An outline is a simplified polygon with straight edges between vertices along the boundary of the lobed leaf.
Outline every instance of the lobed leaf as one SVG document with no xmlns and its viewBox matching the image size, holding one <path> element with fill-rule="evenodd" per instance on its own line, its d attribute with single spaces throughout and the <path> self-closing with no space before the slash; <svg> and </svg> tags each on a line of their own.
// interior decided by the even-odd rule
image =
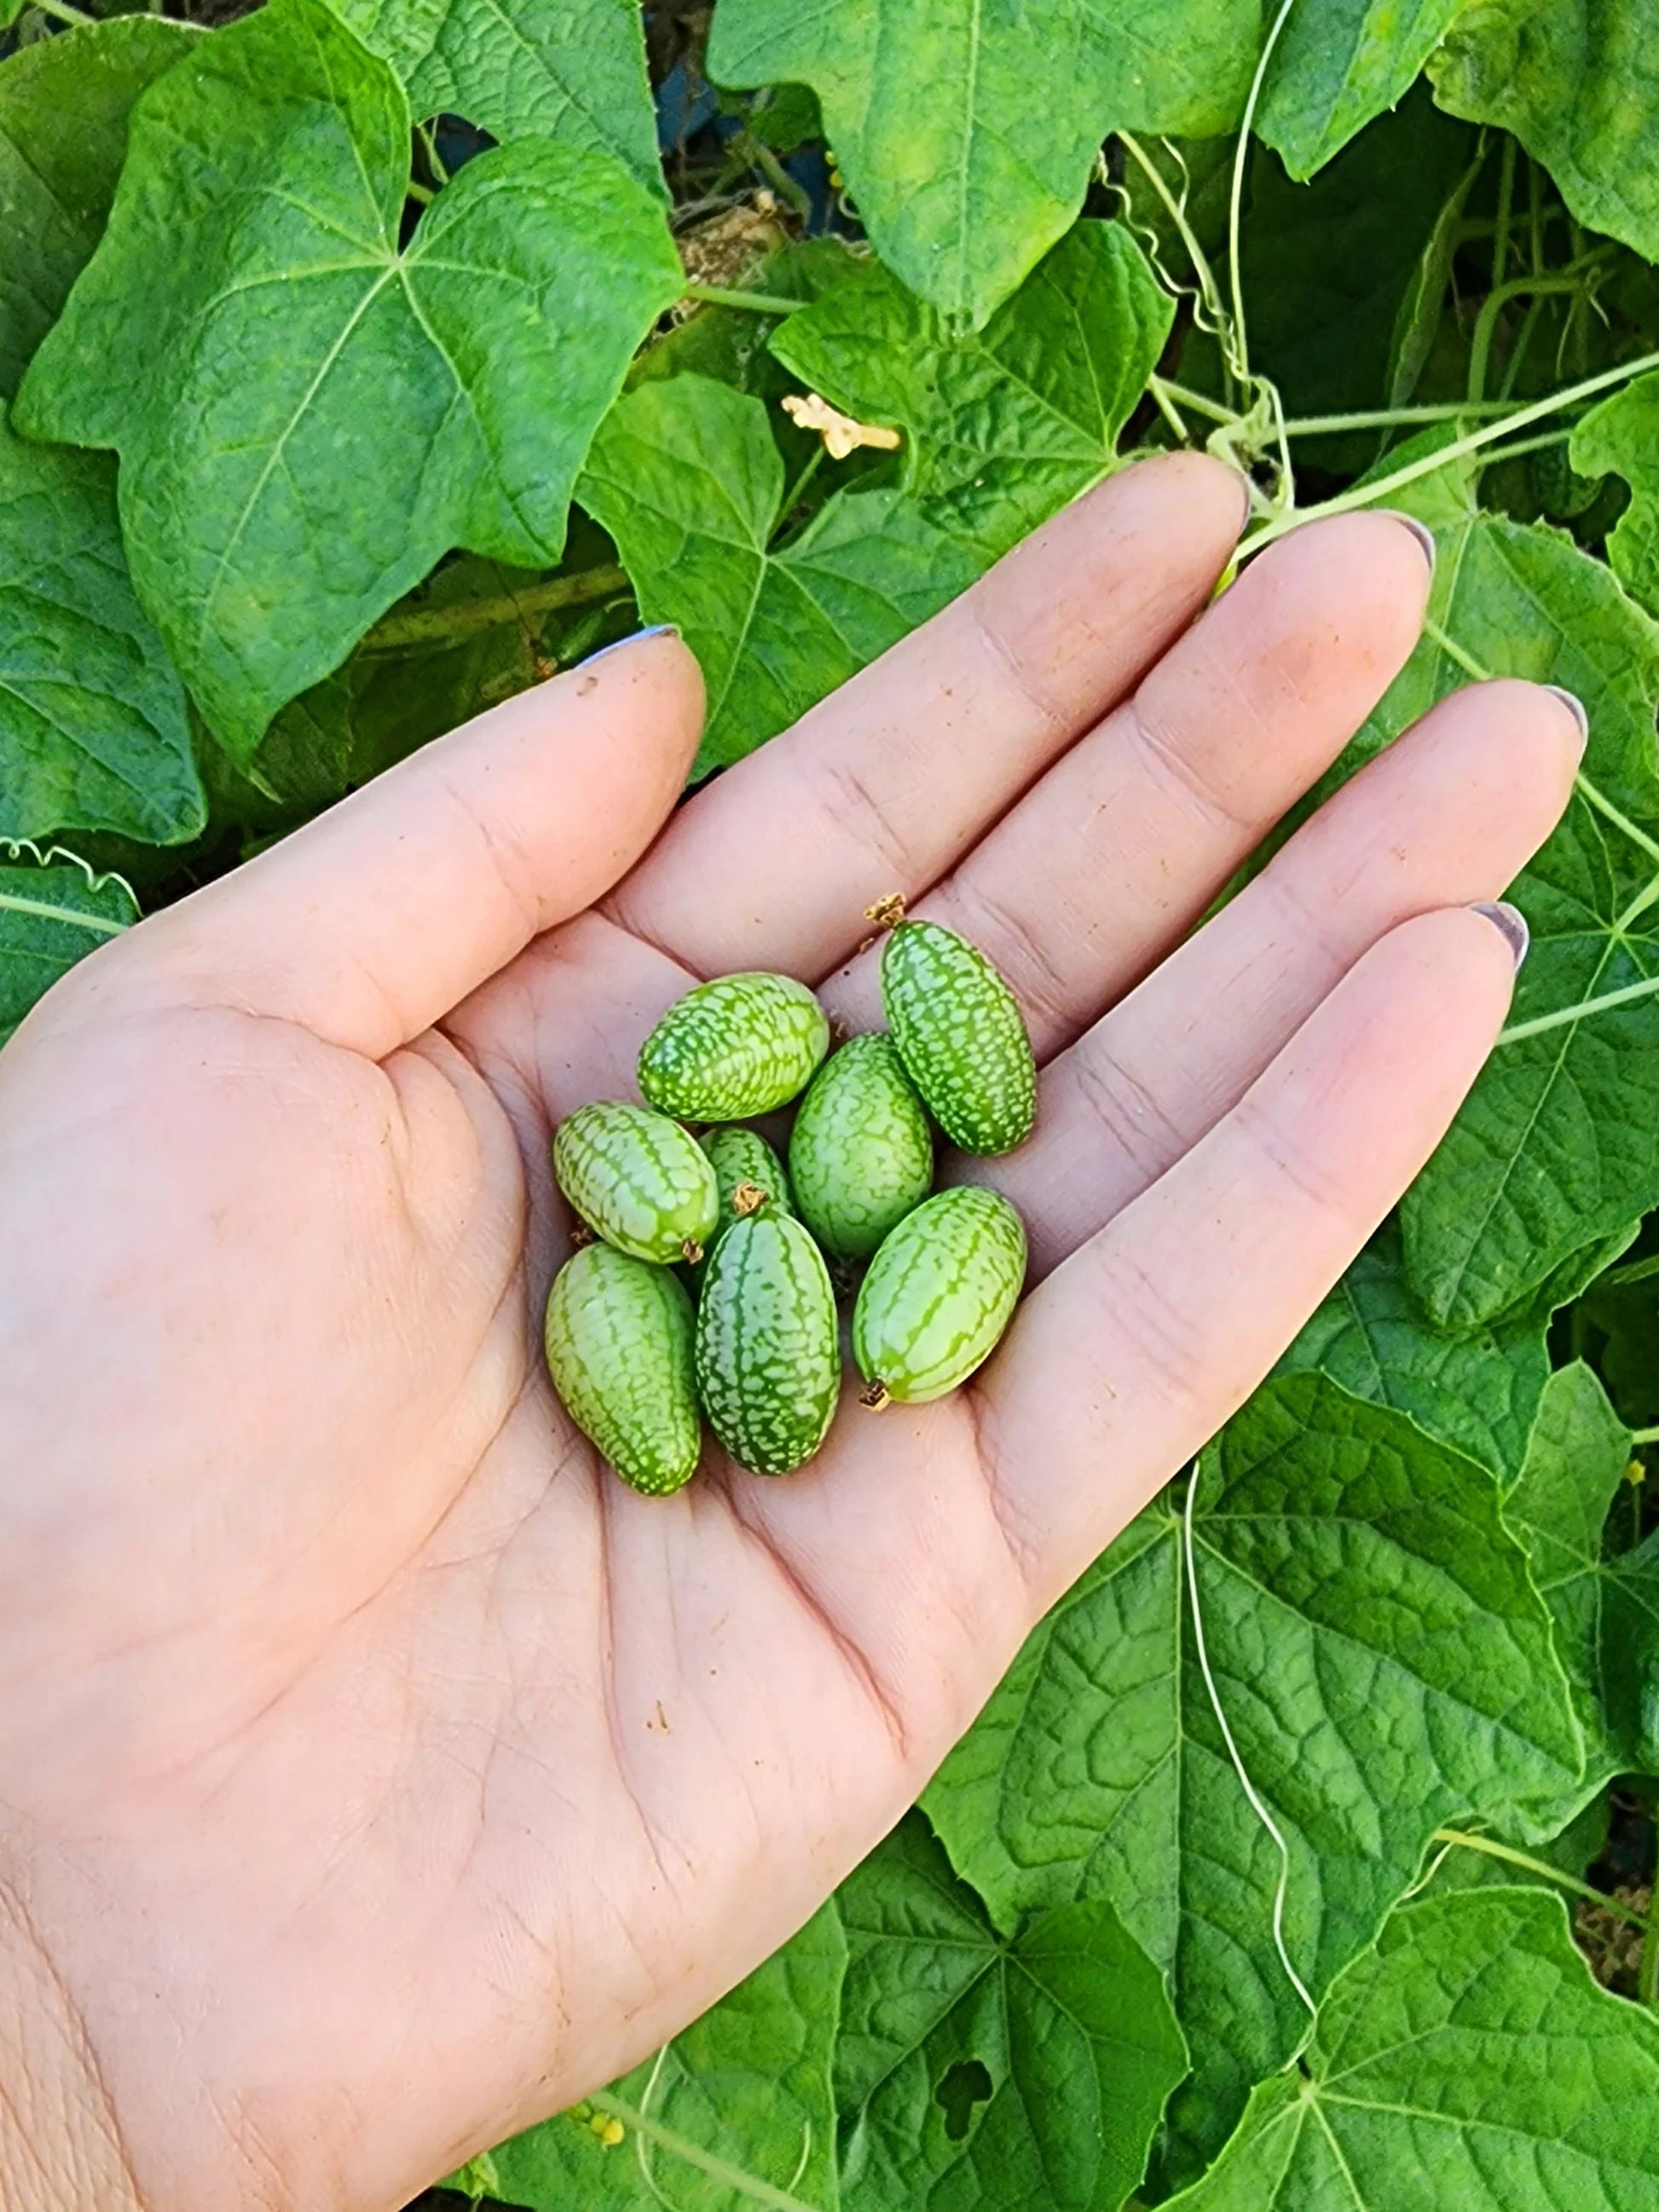
<svg viewBox="0 0 1659 2212">
<path fill-rule="evenodd" d="M 36 42 L 9 58 L 0 74 L 0 400 L 14 398 L 29 359 L 58 314 L 103 230 L 125 154 L 130 112 L 137 95 L 197 45 L 201 34 L 187 25 L 150 15 L 119 16 Z"/>
<path fill-rule="evenodd" d="M 1324 166 L 1369 123 L 1401 101 L 1462 8 L 1465 0 L 1302 0 L 1291 8 L 1274 51 L 1255 118 L 1255 132 L 1280 154 L 1291 175 L 1303 180 Z"/>
<path fill-rule="evenodd" d="M 925 2203 L 935 2212 L 1091 2212 L 1120 2203 L 1139 2180 L 1162 2106 L 1185 2069 L 1186 2051 L 1156 1968 L 1107 1903 L 1073 1904 L 1036 1914 L 1009 1941 L 997 1936 L 974 1893 L 959 1881 L 920 1815 L 913 1814 L 849 1879 L 838 1895 L 850 1948 L 836 2077 L 843 2125 L 842 2199 L 847 2212 L 891 2212 L 895 2206 Z"/>
<path fill-rule="evenodd" d="M 1560 532 L 1468 510 L 1436 527 L 1441 552 L 1430 613 L 1451 649 L 1429 631 L 1367 725 L 1356 755 L 1387 741 L 1476 667 L 1564 684 L 1586 702 L 1592 731 L 1577 792 L 1561 823 L 1511 890 L 1533 933 L 1508 1025 L 1451 1130 L 1401 1204 L 1407 1273 L 1414 1291 L 1437 1325 L 1463 1329 L 1520 1311 L 1586 1248 L 1630 1237 L 1632 1218 L 1659 1200 L 1659 1125 L 1650 1108 L 1659 1071 L 1659 789 L 1654 755 L 1653 701 L 1659 693 L 1659 629 L 1622 592 L 1615 579 Z M 1557 1296 L 1576 1295 L 1583 1275 L 1558 1281 Z"/>
<path fill-rule="evenodd" d="M 1573 468 L 1590 477 L 1610 470 L 1623 477 L 1631 488 L 1631 501 L 1608 537 L 1607 549 L 1611 567 L 1629 591 L 1651 613 L 1659 614 L 1659 372 L 1638 380 L 1587 412 L 1575 427 L 1569 450 Z"/>
<path fill-rule="evenodd" d="M 514 2137 L 472 2165 L 476 2178 L 490 2193 L 532 2212 L 599 2212 L 602 2207 L 656 2212 L 666 2202 L 678 2212 L 738 2212 L 747 2203 L 778 2200 L 778 2191 L 820 2212 L 836 2209 L 836 2119 L 830 2069 L 848 1948 L 834 1905 L 823 1907 L 788 1943 L 659 2053 L 612 2086 L 594 2110 L 621 2123 L 622 2140 L 606 2144 L 580 2106 Z"/>
<path fill-rule="evenodd" d="M 1532 156 L 1547 167 L 1572 213 L 1584 224 L 1634 247 L 1650 260 L 1659 259 L 1659 58 L 1648 0 L 1483 0 L 1458 12 L 1428 69 L 1439 103 L 1455 114 L 1512 131 Z"/>
<path fill-rule="evenodd" d="M 1610 1521 L 1632 1463 L 1632 1439 L 1593 1370 L 1580 1361 L 1552 1376 L 1524 1468 L 1505 1504 L 1505 1516 L 1528 1549 L 1536 1581 L 1558 1623 L 1558 1647 L 1573 1688 L 1595 1767 L 1607 1777 L 1622 1770 L 1650 1771 L 1659 1760 L 1659 1538 L 1622 1550 Z"/>
<path fill-rule="evenodd" d="M 1483 1464 L 1507 1484 L 1521 1469 L 1550 1372 L 1543 1314 L 1450 1336 L 1429 1326 L 1409 1292 L 1397 1224 L 1390 1223 L 1351 1266 L 1283 1356 L 1276 1373 L 1322 1372 L 1352 1395 L 1396 1407 L 1431 1437 Z"/>
<path fill-rule="evenodd" d="M 455 543 L 520 565 L 550 564 L 562 550 L 569 492 L 590 440 L 644 331 L 679 290 L 680 270 L 659 211 L 639 184 L 592 150 L 526 139 L 477 157 L 427 211 L 406 249 L 398 240 L 410 161 L 408 102 L 392 74 L 317 0 L 277 0 L 212 38 L 196 66 L 157 82 L 135 109 L 130 151 L 106 235 L 26 376 L 16 418 L 29 434 L 118 449 L 122 524 L 136 586 L 208 719 L 236 757 L 247 759 L 277 708 L 332 670 L 374 619 Z"/>
<path fill-rule="evenodd" d="M 1373 1948 L 1356 1960 L 1331 1990 L 1300 2071 L 1283 2074 L 1254 2091 L 1243 2124 L 1210 2173 L 1171 2203 L 1183 2212 L 1419 2212 L 1440 2205 L 1469 2212 L 1628 2212 L 1659 2200 L 1659 2021 L 1596 1987 L 1572 1942 L 1560 1899 L 1533 1887 L 1472 1889 L 1426 1898 L 1393 1915 Z"/>
<path fill-rule="evenodd" d="M 138 908 L 129 887 L 115 875 L 98 875 L 71 854 L 55 849 L 40 855 L 14 847 L 9 865 L 0 865 L 0 1046 L 4 1043 L 34 1003 L 76 963 L 138 919 Z"/>
<path fill-rule="evenodd" d="M 609 154 L 659 200 L 667 197 L 658 154 L 653 106 L 646 72 L 641 11 L 631 0 L 330 0 L 336 12 L 369 50 L 390 64 L 407 88 L 412 109 L 420 117 L 454 111 L 504 143 L 528 135 Z"/>
<path fill-rule="evenodd" d="M 808 387 L 858 419 L 899 428 L 905 433 L 903 486 L 942 527 L 967 539 L 989 562 L 1113 466 L 1119 435 L 1146 389 L 1168 335 L 1175 310 L 1134 240 L 1123 225 L 1088 220 L 1077 224 L 976 335 L 954 336 L 945 319 L 875 263 L 781 324 L 770 349 Z"/>
<path fill-rule="evenodd" d="M 860 0 L 837 8 L 781 9 L 770 0 L 723 0 L 715 14 L 708 64 L 717 82 L 743 87 L 802 80 L 817 93 L 830 145 L 881 259 L 902 283 L 960 326 L 978 329 L 1068 228 L 1079 210 L 1101 139 L 1116 129 L 1210 135 L 1226 130 L 1240 114 L 1254 60 L 1260 13 L 1252 0 L 1133 0 L 1127 6 L 1103 0 L 943 0 L 922 12 L 896 0 Z"/>
<path fill-rule="evenodd" d="M 1429 1835 L 1446 1819 L 1571 1796 L 1582 1771 L 1579 1742 L 1546 1613 L 1486 1471 L 1425 1435 L 1399 1411 L 1351 1397 L 1323 1377 L 1295 1374 L 1268 1382 L 1203 1456 L 1194 1511 L 1194 1566 L 1207 1660 L 1243 1766 L 1286 1841 L 1284 1937 L 1298 1973 L 1316 1996 L 1368 1942 L 1416 1873 Z M 1306 2016 L 1276 1953 L 1273 1930 L 1281 1856 L 1242 1787 L 1205 1683 L 1184 1588 L 1180 1522 L 1165 1502 L 1143 1514 L 1048 1618 L 924 1800 L 955 1864 L 1006 1928 L 1023 1913 L 1075 1898 L 1105 1898 L 1167 1973 L 1194 2071 L 1170 2103 L 1170 2179 L 1188 2173 L 1218 2151 L 1255 2083 L 1294 2050 Z"/>
<path fill-rule="evenodd" d="M 134 596 L 124 559 L 116 510 L 114 470 L 106 456 L 33 447 L 15 434 L 0 409 L 0 840 L 44 838 L 59 830 L 107 830 L 156 844 L 177 843 L 198 833 L 205 821 L 205 799 L 192 755 L 185 697 L 154 629 Z"/>
<path fill-rule="evenodd" d="M 582 504 L 615 538 L 646 620 L 675 622 L 702 664 L 708 696 L 707 720 L 693 777 L 744 756 L 927 618 L 973 580 L 981 564 L 933 524 L 916 502 L 892 490 L 839 492 L 793 542 L 774 544 L 784 495 L 783 466 L 759 401 L 694 374 L 641 385 L 618 403 L 602 428 L 577 491 Z"/>
</svg>

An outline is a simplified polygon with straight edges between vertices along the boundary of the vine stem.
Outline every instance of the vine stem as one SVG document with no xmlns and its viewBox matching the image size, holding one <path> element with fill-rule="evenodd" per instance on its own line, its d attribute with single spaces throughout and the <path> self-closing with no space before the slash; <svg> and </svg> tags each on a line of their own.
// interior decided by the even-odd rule
<svg viewBox="0 0 1659 2212">
<path fill-rule="evenodd" d="M 1513 403 L 1501 400 L 1413 405 L 1320 416 L 1287 418 L 1285 428 L 1291 437 L 1325 434 L 1364 429 L 1424 425 L 1471 417 L 1495 418 L 1513 414 Z"/>
<path fill-rule="evenodd" d="M 730 307 L 768 316 L 781 317 L 791 316 L 806 304 L 804 301 L 748 290 L 688 281 L 682 295 L 700 302 Z"/>
<path fill-rule="evenodd" d="M 1251 1808 L 1277 1849 L 1280 1863 L 1271 1914 L 1271 1931 L 1281 1968 L 1308 2014 L 1310 2023 L 1317 2021 L 1318 2007 L 1290 1955 L 1285 1932 L 1285 1918 L 1291 1870 L 1290 1848 L 1285 1835 L 1256 1788 L 1244 1764 L 1225 1713 L 1208 1659 L 1196 1569 L 1194 1530 L 1194 1506 L 1200 1478 L 1196 1467 L 1190 1474 L 1181 1519 L 1182 1556 L 1193 1628 L 1194 1647 L 1212 1709 L 1237 1777 Z"/>
<path fill-rule="evenodd" d="M 1252 126 L 1271 59 L 1295 1 L 1282 0 L 1256 64 L 1240 125 L 1231 185 L 1229 212 L 1229 271 L 1233 337 L 1237 364 L 1236 374 L 1248 392 L 1249 387 L 1248 341 L 1242 279 L 1242 198 Z"/>
<path fill-rule="evenodd" d="M 1636 1430 L 1632 1432 L 1631 1440 L 1634 1445 L 1644 1445 L 1659 1442 L 1659 1425 Z"/>
<path fill-rule="evenodd" d="M 99 20 L 89 14 L 69 3 L 69 0 L 28 0 L 28 3 L 35 8 L 37 11 L 70 27 L 79 27 L 91 24 Z"/>
<path fill-rule="evenodd" d="M 777 2212 L 820 2212 L 818 2209 L 723 2160 L 607 2092 L 591 2093 L 586 2101 L 595 2109 L 616 2118 L 646 2138 L 737 2194 Z"/>
<path fill-rule="evenodd" d="M 623 567 L 611 564 L 547 579 L 515 592 L 462 602 L 452 606 L 413 609 L 386 617 L 368 632 L 360 648 L 369 653 L 393 652 L 416 646 L 454 641 L 483 629 L 515 623 L 530 615 L 589 604 L 629 589 L 629 579 Z"/>
<path fill-rule="evenodd" d="M 1540 1859 L 1491 1838 L 1457 1830 L 1441 1828 L 1434 1832 L 1433 1841 L 1462 1847 L 1533 1873 L 1599 1906 L 1642 1931 L 1650 1945 L 1656 1934 L 1656 1923 L 1613 1897 Z"/>
<path fill-rule="evenodd" d="M 1236 410 L 1212 398 L 1172 380 L 1153 374 L 1148 380 L 1155 398 L 1165 398 L 1218 423 L 1233 424 L 1241 420 Z"/>
<path fill-rule="evenodd" d="M 1659 367 L 1659 350 L 1601 373 L 1574 386 L 1514 411 L 1389 474 L 1304 509 L 1290 509 L 1246 538 L 1238 549 L 1238 558 L 1243 559 L 1305 522 L 1365 507 L 1516 431 Z"/>
<path fill-rule="evenodd" d="M 1576 295 L 1585 289 L 1583 280 L 1609 257 L 1599 248 L 1568 270 L 1553 275 L 1523 276 L 1494 287 L 1482 303 L 1473 333 L 1467 395 L 1473 404 L 1483 400 L 1498 319 L 1505 305 L 1516 297 Z"/>
</svg>

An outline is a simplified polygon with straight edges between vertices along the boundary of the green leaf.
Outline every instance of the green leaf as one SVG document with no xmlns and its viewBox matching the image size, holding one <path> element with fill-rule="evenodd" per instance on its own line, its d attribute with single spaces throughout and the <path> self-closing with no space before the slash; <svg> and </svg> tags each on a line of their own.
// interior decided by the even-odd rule
<svg viewBox="0 0 1659 2212">
<path fill-rule="evenodd" d="M 1614 471 L 1631 486 L 1631 501 L 1607 539 L 1607 556 L 1615 574 L 1650 612 L 1659 613 L 1659 372 L 1640 379 L 1591 410 L 1576 425 L 1570 447 L 1572 467 L 1588 477 Z"/>
<path fill-rule="evenodd" d="M 64 830 L 109 830 L 160 845 L 182 842 L 204 826 L 205 801 L 191 753 L 185 696 L 127 578 L 117 518 L 113 469 L 104 456 L 34 447 L 14 434 L 0 409 L 0 839 L 36 839 Z"/>
<path fill-rule="evenodd" d="M 1176 11 L 1155 0 L 1034 0 L 1023 9 L 945 0 L 922 12 L 897 0 L 860 0 L 835 9 L 779 8 L 773 0 L 720 0 L 709 46 L 709 71 L 719 82 L 740 87 L 803 80 L 817 93 L 830 145 L 882 260 L 912 289 L 957 323 L 979 328 L 1079 214 L 1101 138 L 1115 129 L 1212 136 L 1238 118 L 1253 68 L 1261 16 L 1256 0 L 1184 0 Z"/>
<path fill-rule="evenodd" d="M 840 493 L 792 543 L 773 546 L 784 495 L 783 466 L 760 402 L 697 375 L 641 385 L 615 406 L 595 441 L 578 497 L 615 539 L 647 622 L 673 621 L 701 661 L 708 694 L 708 719 L 693 776 L 742 757 L 905 635 L 972 581 L 981 565 L 929 520 L 916 503 L 891 490 Z"/>
<path fill-rule="evenodd" d="M 602 2208 L 638 2208 L 638 2212 L 742 2212 L 744 2206 L 787 2199 L 830 2212 L 836 2207 L 836 2115 L 830 2070 L 848 1947 L 834 1905 L 824 1907 L 791 1942 L 657 2055 L 594 2100 L 505 2142 L 472 2167 L 492 2193 L 532 2212 L 597 2212 Z M 592 2115 L 621 2122 L 623 2140 L 608 2146 L 590 2124 Z"/>
<path fill-rule="evenodd" d="M 1558 1650 L 1573 1687 L 1594 1765 L 1610 1773 L 1621 1762 L 1601 1755 L 1609 1747 L 1601 1683 L 1601 1613 L 1606 1584 L 1602 1556 L 1603 1529 L 1630 1463 L 1632 1443 L 1592 1370 L 1579 1361 L 1552 1375 L 1523 1469 L 1505 1502 L 1505 1518 L 1527 1547 L 1537 1585 L 1556 1618 Z"/>
<path fill-rule="evenodd" d="M 1406 1197 L 1401 1208 L 1408 1278 L 1431 1317 L 1443 1327 L 1470 1328 L 1522 1310 L 1575 1254 L 1630 1231 L 1632 1217 L 1659 1200 L 1659 1120 L 1651 1110 L 1659 1065 L 1659 785 L 1654 760 L 1653 701 L 1659 693 L 1659 629 L 1623 592 L 1608 571 L 1557 531 L 1468 512 L 1437 529 L 1441 555 L 1431 604 L 1431 628 L 1363 732 L 1360 751 L 1389 739 L 1476 668 L 1565 685 L 1587 704 L 1592 732 L 1577 790 L 1562 823 L 1510 891 L 1532 927 L 1532 950 L 1519 977 L 1510 1023 L 1449 1133 Z"/>
<path fill-rule="evenodd" d="M 1543 1316 L 1450 1337 L 1427 1326 L 1407 1285 L 1398 1227 L 1390 1222 L 1356 1260 L 1280 1360 L 1278 1373 L 1322 1372 L 1352 1395 L 1395 1407 L 1431 1436 L 1485 1465 L 1506 1482 L 1521 1468 L 1550 1370 Z"/>
<path fill-rule="evenodd" d="M 1285 2073 L 1255 2090 L 1242 2127 L 1211 2172 L 1173 2203 L 1186 2212 L 1632 2212 L 1659 2201 L 1659 2020 L 1598 1988 L 1572 1942 L 1560 1900 L 1533 1887 L 1502 1887 L 1434 1895 L 1401 1911 L 1331 1990 L 1300 2072 Z"/>
<path fill-rule="evenodd" d="M 43 854 L 13 846 L 10 865 L 0 865 L 0 1044 L 3 1044 L 33 1004 L 75 963 L 139 918 L 137 906 L 128 886 L 116 876 L 100 876 L 71 854 L 55 848 Z"/>
<path fill-rule="evenodd" d="M 1455 114 L 1510 131 L 1548 171 L 1578 222 L 1634 247 L 1649 260 L 1659 259 L 1659 70 L 1649 0 L 1484 0 L 1459 12 L 1428 70 L 1439 103 Z"/>
<path fill-rule="evenodd" d="M 926 2204 L 936 2212 L 1092 2212 L 1118 2204 L 1139 2180 L 1164 2102 L 1185 2070 L 1186 2053 L 1156 1968 L 1106 1903 L 1073 1904 L 1036 1914 L 1011 1941 L 1000 1938 L 919 1816 L 912 1814 L 838 1893 L 850 1950 L 836 2075 L 842 2122 L 842 2202 L 848 2212 L 892 2212 L 896 2206 Z"/>
<path fill-rule="evenodd" d="M 558 559 L 574 477 L 641 336 L 680 289 L 680 268 L 659 210 L 611 160 L 586 149 L 528 140 L 477 156 L 425 213 L 406 251 L 397 245 L 410 159 L 408 103 L 392 76 L 316 0 L 277 0 L 212 37 L 195 65 L 156 84 L 135 109 L 130 155 L 105 240 L 30 368 L 17 407 L 27 434 L 119 449 L 122 523 L 136 586 L 211 724 L 238 757 L 247 758 L 276 708 L 333 669 L 369 623 L 455 544 L 526 567 Z"/>
<path fill-rule="evenodd" d="M 1321 168 L 1368 124 L 1401 100 L 1460 10 L 1461 0 L 1304 0 L 1291 9 L 1274 52 L 1254 125 L 1258 135 L 1278 150 L 1291 176 L 1304 179 Z"/>
<path fill-rule="evenodd" d="M 1170 331 L 1174 309 L 1131 234 L 1121 224 L 1087 220 L 1076 225 L 977 335 L 955 338 L 945 318 L 873 263 L 862 281 L 842 285 L 781 325 L 771 349 L 808 387 L 857 419 L 902 428 L 906 439 L 903 485 L 942 526 L 971 541 L 988 562 L 1110 469 L 1121 429 L 1146 389 Z"/>
<path fill-rule="evenodd" d="M 0 400 L 13 398 L 30 357 L 62 308 L 71 286 L 98 244 L 126 150 L 129 113 L 138 94 L 196 45 L 201 34 L 188 26 L 153 16 L 124 16 L 38 41 L 9 58 L 0 70 Z M 2 26 L 19 11 L 0 10 Z"/>
<path fill-rule="evenodd" d="M 1271 1380 L 1200 1461 L 1193 1548 L 1206 1652 L 1244 1768 L 1287 1843 L 1284 1936 L 1297 1970 L 1316 1995 L 1368 1941 L 1415 1875 L 1428 1837 L 1445 1820 L 1568 1795 L 1581 1773 L 1579 1745 L 1546 1614 L 1486 1471 L 1425 1436 L 1401 1412 L 1352 1398 L 1322 1376 Z M 925 1801 L 956 1865 L 1006 1927 L 1020 1913 L 1073 1898 L 1106 1898 L 1169 1976 L 1194 2073 L 1170 2105 L 1171 2179 L 1181 2179 L 1220 2148 L 1250 2087 L 1294 2049 L 1306 2016 L 1276 1954 L 1273 1929 L 1281 1856 L 1243 1790 L 1205 1684 L 1184 1591 L 1180 1522 L 1166 1501 L 1145 1512 L 1043 1623 Z"/>
<path fill-rule="evenodd" d="M 605 153 L 617 160 L 657 198 L 667 198 L 657 147 L 654 111 L 646 71 L 641 12 L 630 0 L 330 0 L 335 11 L 371 51 L 391 64 L 407 88 L 412 111 L 419 118 L 454 111 L 503 142 L 535 136 Z"/>
</svg>

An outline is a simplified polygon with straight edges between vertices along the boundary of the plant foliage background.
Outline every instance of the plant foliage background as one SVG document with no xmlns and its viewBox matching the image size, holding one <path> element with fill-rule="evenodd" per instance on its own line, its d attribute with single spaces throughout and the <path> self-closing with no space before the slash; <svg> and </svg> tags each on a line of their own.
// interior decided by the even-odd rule
<svg viewBox="0 0 1659 2212">
<path fill-rule="evenodd" d="M 440 732 L 643 621 L 678 622 L 707 671 L 711 710 L 697 777 L 738 759 L 953 596 L 1031 526 L 1139 449 L 1203 441 L 1251 468 L 1260 545 L 1307 514 L 1384 501 L 1431 524 L 1441 555 L 1423 642 L 1331 779 L 1349 773 L 1452 684 L 1495 672 L 1565 684 L 1588 703 L 1592 739 L 1568 816 L 1515 890 L 1534 935 L 1509 1029 L 1442 1150 L 1255 1398 L 1059 1605 L 918 1808 L 787 1948 L 635 2075 L 474 2163 L 452 2186 L 526 2208 L 1099 2212 L 1168 2202 L 1202 2212 L 1577 2212 L 1659 2208 L 1659 1951 L 1651 1878 L 1659 1734 L 1659 58 L 1648 0 L 847 0 L 811 9 L 763 0 L 294 0 L 90 17 L 64 0 L 0 9 L 0 1036 L 73 960 Z M 778 404 L 808 392 L 887 436 L 836 461 Z"/>
</svg>

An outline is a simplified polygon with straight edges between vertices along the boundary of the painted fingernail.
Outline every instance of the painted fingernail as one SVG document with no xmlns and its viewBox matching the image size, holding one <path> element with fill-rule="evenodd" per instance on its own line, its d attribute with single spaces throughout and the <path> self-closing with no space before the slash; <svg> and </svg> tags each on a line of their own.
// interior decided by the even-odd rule
<svg viewBox="0 0 1659 2212">
<path fill-rule="evenodd" d="M 1486 918 L 1504 939 L 1510 950 L 1515 969 L 1519 970 L 1527 956 L 1530 942 L 1528 926 L 1518 908 L 1508 902 L 1475 903 L 1471 910 Z"/>
<path fill-rule="evenodd" d="M 1563 686 L 1548 684 L 1542 687 L 1561 702 L 1577 723 L 1581 734 L 1580 751 L 1581 755 L 1589 740 L 1589 726 L 1588 712 L 1581 699 Z"/>
<path fill-rule="evenodd" d="M 1437 556 L 1437 542 L 1431 529 L 1417 518 L 1400 510 L 1389 508 L 1378 511 L 1388 515 L 1412 534 L 1415 538 L 1422 550 L 1431 577 L 1434 574 Z"/>
<path fill-rule="evenodd" d="M 609 654 L 652 637 L 679 635 L 678 626 L 670 622 L 647 627 L 599 648 L 584 659 L 577 666 L 589 667 Z"/>
</svg>

